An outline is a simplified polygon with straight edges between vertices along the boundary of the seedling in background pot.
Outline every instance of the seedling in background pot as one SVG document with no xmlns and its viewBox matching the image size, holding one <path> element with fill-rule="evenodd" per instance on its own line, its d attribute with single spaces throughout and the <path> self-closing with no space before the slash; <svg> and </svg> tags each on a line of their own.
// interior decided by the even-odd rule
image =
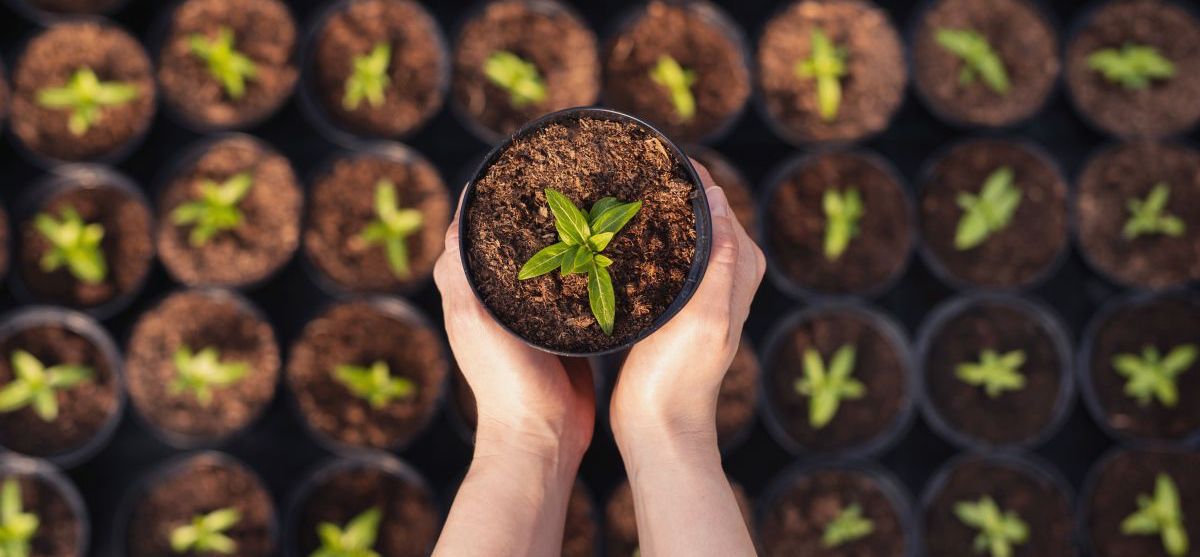
<svg viewBox="0 0 1200 557">
<path fill-rule="evenodd" d="M 862 398 L 866 391 L 865 385 L 852 377 L 855 365 L 856 355 L 855 347 L 843 344 L 835 353 L 827 367 L 819 352 L 812 348 L 806 349 L 803 355 L 803 369 L 804 377 L 795 380 L 794 388 L 799 394 L 809 397 L 809 422 L 814 429 L 821 429 L 830 423 L 835 416 L 842 400 L 853 400 Z"/>
<path fill-rule="evenodd" d="M 413 381 L 405 377 L 391 375 L 388 364 L 383 361 L 377 361 L 368 367 L 345 364 L 336 366 L 334 378 L 356 396 L 368 402 L 372 408 L 379 409 L 383 408 L 394 400 L 401 400 L 413 397 L 416 393 L 417 387 Z"/>
<path fill-rule="evenodd" d="M 1157 49 L 1151 46 L 1132 44 L 1125 44 L 1121 49 L 1109 48 L 1098 50 L 1088 56 L 1087 63 L 1089 68 L 1099 73 L 1109 82 L 1120 85 L 1129 90 L 1141 90 L 1149 86 L 1153 80 L 1168 80 L 1176 74 L 1175 65 L 1168 59 L 1162 56 Z"/>
<path fill-rule="evenodd" d="M 677 115 L 681 121 L 689 121 L 694 117 L 696 108 L 695 101 L 691 88 L 695 83 L 697 78 L 694 70 L 684 69 L 673 57 L 666 55 L 661 55 L 650 73 L 651 80 L 668 90 Z"/>
<path fill-rule="evenodd" d="M 994 92 L 1003 95 L 1007 94 L 1011 86 L 1007 71 L 1002 60 L 983 35 L 973 30 L 941 28 L 937 30 L 935 39 L 940 46 L 962 60 L 963 65 L 959 75 L 960 84 L 967 85 L 974 83 L 977 77 L 982 78 L 984 84 Z"/>
<path fill-rule="evenodd" d="M 136 85 L 114 81 L 101 81 L 90 68 L 84 67 L 76 70 L 64 87 L 37 90 L 36 102 L 41 107 L 56 110 L 71 110 L 67 128 L 74 136 L 81 136 L 100 121 L 104 107 L 115 106 L 130 102 L 138 98 L 139 92 Z"/>
<path fill-rule="evenodd" d="M 203 407 L 211 404 L 214 389 L 230 386 L 245 377 L 249 371 L 249 364 L 242 362 L 221 362 L 218 350 L 213 347 L 208 347 L 196 352 L 186 345 L 181 345 L 176 351 L 173 357 L 173 362 L 178 375 L 170 387 L 171 394 L 178 395 L 188 390 Z"/>
<path fill-rule="evenodd" d="M 865 538 L 874 532 L 874 522 L 863 516 L 861 506 L 856 503 L 843 509 L 834 520 L 830 521 L 824 528 L 822 539 L 822 544 L 825 548 L 830 549 Z"/>
<path fill-rule="evenodd" d="M 223 26 L 219 28 L 216 37 L 211 39 L 201 34 L 189 35 L 188 41 L 192 54 L 206 63 L 209 74 L 220 83 L 226 93 L 231 99 L 238 100 L 245 94 L 246 81 L 257 78 L 257 66 L 251 59 L 235 49 L 235 35 L 232 29 Z"/>
<path fill-rule="evenodd" d="M 615 296 L 610 275 L 607 268 L 614 262 L 602 253 L 616 234 L 641 210 L 642 201 L 623 203 L 611 197 L 602 198 L 594 204 L 589 212 L 585 213 L 560 192 L 546 188 L 545 195 L 554 218 L 560 241 L 537 252 L 519 271 L 518 280 L 525 280 L 546 274 L 558 268 L 563 276 L 575 273 L 587 274 L 590 309 L 605 334 L 612 335 L 615 319 Z"/>
<path fill-rule="evenodd" d="M 15 350 L 10 357 L 15 379 L 0 390 L 0 413 L 9 413 L 30 405 L 42 421 L 51 422 L 57 418 L 59 411 L 57 392 L 70 389 L 92 380 L 94 373 L 90 367 L 73 364 L 60 364 L 48 368 L 33 355 L 23 350 Z"/>
<path fill-rule="evenodd" d="M 381 557 L 373 548 L 378 534 L 378 530 L 382 517 L 382 511 L 377 507 L 373 507 L 348 521 L 344 529 L 333 523 L 325 522 L 318 525 L 317 532 L 321 545 L 310 557 Z"/>
<path fill-rule="evenodd" d="M 193 517 L 191 523 L 174 529 L 170 533 L 170 544 L 173 552 L 180 554 L 188 554 L 218 553 L 228 555 L 236 552 L 237 547 L 236 542 L 224 533 L 237 524 L 241 517 L 241 513 L 235 508 L 224 508 L 209 513 Z"/>
<path fill-rule="evenodd" d="M 960 502 L 955 505 L 954 512 L 959 521 L 968 527 L 980 531 L 974 541 L 974 551 L 979 554 L 986 554 L 992 557 L 1011 557 L 1014 552 L 1014 546 L 1026 543 L 1029 538 L 1029 527 L 1014 511 L 1003 512 L 989 495 L 976 502 Z"/>
<path fill-rule="evenodd" d="M 1137 500 L 1138 510 L 1126 518 L 1120 525 L 1121 534 L 1142 536 L 1155 535 L 1160 536 L 1162 545 L 1167 554 L 1172 557 L 1185 557 L 1189 550 L 1189 542 L 1183 515 L 1182 506 L 1179 493 L 1175 483 L 1169 475 L 1157 474 L 1153 496 L 1140 494 Z"/>
<path fill-rule="evenodd" d="M 1026 354 L 1020 350 L 1012 351 L 1004 354 L 1000 354 L 994 350 L 988 349 L 982 352 L 979 362 L 960 363 L 956 368 L 956 376 L 964 382 L 970 385 L 984 388 L 988 396 L 992 398 L 997 398 L 1007 391 L 1018 391 L 1024 388 L 1026 384 L 1026 378 L 1019 370 L 1026 360 Z"/>
<path fill-rule="evenodd" d="M 507 91 L 510 96 L 510 104 L 515 108 L 519 109 L 529 105 L 538 103 L 546 98 L 546 86 L 535 65 L 508 51 L 498 51 L 491 54 L 485 62 L 484 72 L 489 81 Z"/>
<path fill-rule="evenodd" d="M 957 204 L 965 211 L 958 223 L 954 243 L 957 250 L 968 250 L 980 245 L 992 235 L 1006 228 L 1014 215 L 1022 199 L 1022 192 L 1014 186 L 1014 171 L 1006 166 L 993 171 L 987 178 L 979 195 L 964 192 L 957 197 Z"/>
<path fill-rule="evenodd" d="M 826 219 L 824 247 L 824 253 L 827 260 L 832 261 L 838 260 L 848 247 L 852 239 L 860 234 L 859 221 L 864 214 L 864 208 L 860 193 L 855 189 L 851 188 L 841 191 L 833 189 L 824 191 L 823 198 L 823 209 Z"/>
<path fill-rule="evenodd" d="M 391 59 L 391 46 L 387 43 L 377 43 L 371 52 L 365 55 L 355 57 L 353 61 L 353 73 L 347 80 L 342 104 L 345 109 L 352 111 L 357 109 L 364 98 L 371 107 L 380 107 L 384 102 L 384 92 L 390 84 L 390 78 L 387 72 Z"/>
<path fill-rule="evenodd" d="M 4 557 L 28 557 L 32 556 L 31 545 L 32 539 L 39 529 L 40 523 L 39 517 L 34 514 L 23 511 L 20 487 L 18 481 L 10 478 L 5 480 L 0 491 L 0 554 Z"/>
<path fill-rule="evenodd" d="M 1172 237 L 1177 237 L 1183 234 L 1186 228 L 1184 222 L 1179 217 L 1166 213 L 1166 208 L 1169 198 L 1170 190 L 1167 184 L 1158 182 L 1145 199 L 1132 199 L 1128 201 L 1127 208 L 1130 215 L 1123 228 L 1124 237 L 1131 240 L 1143 235 L 1153 235 L 1160 234 Z"/>
<path fill-rule="evenodd" d="M 389 266 L 394 276 L 404 279 L 411 275 L 409 256 L 406 242 L 408 237 L 420 230 L 424 219 L 422 213 L 415 209 L 405 209 L 400 206 L 395 186 L 391 181 L 385 179 L 378 182 L 375 189 L 375 207 L 376 219 L 366 226 L 360 234 L 360 239 L 368 245 L 382 244 L 385 249 Z"/>
<path fill-rule="evenodd" d="M 50 250 L 41 257 L 40 266 L 45 273 L 54 272 L 65 265 L 71 275 L 82 282 L 95 285 L 104 281 L 108 271 L 101 245 L 105 232 L 103 226 L 98 223 L 86 224 L 73 207 L 67 207 L 62 210 L 61 221 L 45 213 L 40 213 L 35 216 L 34 223 L 35 228 L 51 245 Z"/>
<path fill-rule="evenodd" d="M 205 245 L 218 233 L 236 228 L 243 221 L 243 214 L 237 206 L 249 192 L 254 182 L 250 173 L 240 173 L 219 184 L 209 179 L 203 180 L 200 187 L 200 198 L 180 205 L 171 212 L 171 221 L 178 226 L 194 225 L 188 238 L 192 246 L 199 247 Z"/>
<path fill-rule="evenodd" d="M 821 29 L 813 29 L 811 36 L 811 53 L 809 57 L 798 62 L 795 67 L 795 74 L 802 79 L 815 79 L 817 86 L 817 98 L 818 112 L 824 121 L 833 121 L 838 116 L 842 93 L 840 79 L 847 74 L 846 61 L 848 54 L 845 48 L 835 46 Z"/>
<path fill-rule="evenodd" d="M 1120 354 L 1114 357 L 1113 365 L 1118 374 L 1127 378 L 1124 393 L 1137 400 L 1139 405 L 1147 406 L 1155 399 L 1165 407 L 1172 408 L 1177 405 L 1179 396 L 1176 382 L 1179 375 L 1188 370 L 1197 359 L 1198 347 L 1194 343 L 1174 347 L 1164 358 L 1157 348 L 1146 346 L 1141 355 L 1127 354 Z"/>
</svg>

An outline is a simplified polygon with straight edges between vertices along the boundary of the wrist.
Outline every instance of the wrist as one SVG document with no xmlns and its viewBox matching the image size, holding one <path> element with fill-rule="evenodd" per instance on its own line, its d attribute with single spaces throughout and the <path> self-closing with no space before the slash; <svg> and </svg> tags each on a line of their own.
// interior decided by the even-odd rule
<svg viewBox="0 0 1200 557">
<path fill-rule="evenodd" d="M 639 465 L 699 464 L 709 462 L 720 464 L 720 460 L 714 416 L 694 415 L 674 415 L 662 413 L 639 412 L 635 415 L 622 413 L 614 409 L 612 416 L 612 429 L 618 448 L 630 471 Z"/>
<path fill-rule="evenodd" d="M 530 420 L 522 423 L 498 422 L 486 419 L 481 415 L 475 436 L 474 461 L 510 462 L 549 474 L 565 476 L 573 481 L 590 439 L 574 439 L 571 434 L 542 421 Z"/>
</svg>

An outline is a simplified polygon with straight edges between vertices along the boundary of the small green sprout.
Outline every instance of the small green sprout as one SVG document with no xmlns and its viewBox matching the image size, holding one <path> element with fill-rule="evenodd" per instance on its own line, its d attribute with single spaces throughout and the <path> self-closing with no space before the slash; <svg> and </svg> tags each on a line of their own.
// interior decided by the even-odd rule
<svg viewBox="0 0 1200 557">
<path fill-rule="evenodd" d="M 547 188 L 544 193 L 554 218 L 560 241 L 539 251 L 523 265 L 518 274 L 518 280 L 525 280 L 540 276 L 559 268 L 563 276 L 575 273 L 586 274 L 590 308 L 603 332 L 608 335 L 612 334 L 615 321 L 615 296 L 608 267 L 614 262 L 602 253 L 614 237 L 641 209 L 642 201 L 623 203 L 611 197 L 600 198 L 586 214 L 559 191 Z"/>
<path fill-rule="evenodd" d="M 863 516 L 861 506 L 856 503 L 843 509 L 836 518 L 826 525 L 823 532 L 822 543 L 823 547 L 830 549 L 865 538 L 874 532 L 874 522 Z"/>
<path fill-rule="evenodd" d="M 956 202 L 964 212 L 958 223 L 954 244 L 957 250 L 963 251 L 971 249 L 981 244 L 991 236 L 1007 227 L 1021 202 L 1023 192 L 1014 186 L 1014 172 L 1010 167 L 1004 166 L 991 173 L 986 179 L 980 194 L 960 193 Z"/>
<path fill-rule="evenodd" d="M 811 32 L 811 56 L 796 63 L 794 72 L 802 79 L 815 79 L 817 83 L 817 102 L 819 115 L 826 122 L 836 120 L 840 107 L 842 90 L 840 81 L 847 73 L 846 61 L 848 54 L 845 48 L 835 46 L 822 30 L 818 28 Z"/>
<path fill-rule="evenodd" d="M 1137 500 L 1138 510 L 1123 520 L 1120 527 L 1121 534 L 1142 536 L 1159 535 L 1163 547 L 1170 557 L 1184 557 L 1189 552 L 1189 542 L 1184 520 L 1179 492 L 1172 478 L 1165 474 L 1157 474 L 1153 496 L 1139 495 Z"/>
<path fill-rule="evenodd" d="M 976 553 L 986 553 L 993 557 L 1011 557 L 1014 552 L 1014 546 L 1026 543 L 1029 538 L 1029 526 L 1013 511 L 1002 512 L 991 496 L 985 496 L 977 502 L 960 502 L 955 505 L 954 512 L 959 521 L 969 527 L 980 531 L 974 541 L 974 549 Z"/>
<path fill-rule="evenodd" d="M 250 58 L 235 49 L 235 34 L 231 28 L 223 26 L 218 29 L 216 37 L 211 39 L 199 33 L 190 35 L 187 40 L 192 54 L 206 63 L 209 74 L 220 83 L 226 93 L 231 99 L 238 100 L 245 94 L 246 81 L 257 78 L 257 66 Z"/>
<path fill-rule="evenodd" d="M 1130 215 L 1123 228 L 1124 237 L 1131 240 L 1143 235 L 1161 234 L 1172 237 L 1182 236 L 1186 229 L 1183 220 L 1176 216 L 1164 212 L 1169 199 L 1170 190 L 1167 184 L 1159 182 L 1144 199 L 1132 199 L 1128 201 L 1127 208 Z"/>
<path fill-rule="evenodd" d="M 38 90 L 36 101 L 39 106 L 50 109 L 71 109 L 67 128 L 74 136 L 81 136 L 100 121 L 103 108 L 125 104 L 139 98 L 139 89 L 135 84 L 113 81 L 101 81 L 90 68 L 84 67 L 76 70 L 66 85 L 60 88 L 49 88 Z"/>
<path fill-rule="evenodd" d="M 334 378 L 356 396 L 367 401 L 373 409 L 382 409 L 392 401 L 411 398 L 416 394 L 417 386 L 412 380 L 402 376 L 392 376 L 388 364 L 383 361 L 376 361 L 368 367 L 345 364 L 335 367 Z"/>
<path fill-rule="evenodd" d="M 956 368 L 956 377 L 970 385 L 984 388 L 988 396 L 992 398 L 997 398 L 1007 391 L 1018 391 L 1024 388 L 1026 384 L 1026 378 L 1019 370 L 1026 360 L 1026 355 L 1024 351 L 1018 350 L 1009 352 L 1002 355 L 991 349 L 987 349 L 982 352 L 979 363 L 970 362 L 959 364 Z"/>
<path fill-rule="evenodd" d="M 534 64 L 523 59 L 514 53 L 506 51 L 498 51 L 491 54 L 486 61 L 484 67 L 484 72 L 489 81 L 509 92 L 512 107 L 519 109 L 529 105 L 539 103 L 545 99 L 547 92 L 545 83 Z"/>
<path fill-rule="evenodd" d="M 852 377 L 856 359 L 855 348 L 851 345 L 843 345 L 836 351 L 827 369 L 819 352 L 814 348 L 805 349 L 803 356 L 803 369 L 804 377 L 795 380 L 794 388 L 799 394 L 809 397 L 809 424 L 816 429 L 822 429 L 832 421 L 842 400 L 854 400 L 862 398 L 866 391 L 865 385 Z"/>
<path fill-rule="evenodd" d="M 390 78 L 387 72 L 391 59 L 391 48 L 390 44 L 382 42 L 376 44 L 370 53 L 355 57 L 353 61 L 353 73 L 347 80 L 345 84 L 345 91 L 342 103 L 345 109 L 351 111 L 356 110 L 361 102 L 365 98 L 370 106 L 377 108 L 383 104 L 385 91 L 390 84 Z"/>
<path fill-rule="evenodd" d="M 224 533 L 237 524 L 241 518 L 241 514 L 236 508 L 223 508 L 206 514 L 198 515 L 193 517 L 190 523 L 173 529 L 170 533 L 170 545 L 173 552 L 179 554 L 192 553 L 197 554 L 210 553 L 231 554 L 235 553 L 237 546 L 236 542 Z"/>
<path fill-rule="evenodd" d="M 197 247 L 205 245 L 220 232 L 233 229 L 240 225 L 244 217 L 238 205 L 249 192 L 254 183 L 252 175 L 246 171 L 235 175 L 224 182 L 219 184 L 212 180 L 204 179 L 200 186 L 200 197 L 196 200 L 184 203 L 175 208 L 170 214 L 171 222 L 178 226 L 194 225 L 188 237 L 191 245 Z"/>
<path fill-rule="evenodd" d="M 32 513 L 27 513 L 23 511 L 21 493 L 19 484 L 17 480 L 11 478 L 5 480 L 0 491 L 0 557 L 31 557 L 32 553 L 31 543 L 40 526 L 39 517 Z"/>
<path fill-rule="evenodd" d="M 656 83 L 666 89 L 669 93 L 677 115 L 681 121 L 688 122 L 694 117 L 696 109 L 695 98 L 691 90 L 697 79 L 695 71 L 683 68 L 673 57 L 666 55 L 661 55 L 650 74 L 651 79 Z"/>
<path fill-rule="evenodd" d="M 389 266 L 394 276 L 401 279 L 407 279 L 411 274 L 407 238 L 418 231 L 423 226 L 423 215 L 419 210 L 401 208 L 395 186 L 390 180 L 385 179 L 378 182 L 375 189 L 375 211 L 377 218 L 366 226 L 359 235 L 360 239 L 368 245 L 382 244 L 385 250 Z"/>
<path fill-rule="evenodd" d="M 41 257 L 40 266 L 43 271 L 49 273 L 57 270 L 65 265 L 70 274 L 82 282 L 89 284 L 97 284 L 103 282 L 107 276 L 108 268 L 101 245 L 105 232 L 104 227 L 98 223 L 85 223 L 74 208 L 67 206 L 61 212 L 61 221 L 46 213 L 40 213 L 35 216 L 34 227 L 51 245 L 49 251 Z"/>
<path fill-rule="evenodd" d="M 852 239 L 858 236 L 860 232 L 858 223 L 865 211 L 861 196 L 856 189 L 851 188 L 841 191 L 831 189 L 824 192 L 822 202 L 826 221 L 824 247 L 824 253 L 827 260 L 834 261 L 838 260 L 848 247 Z"/>
<path fill-rule="evenodd" d="M 1128 90 L 1139 90 L 1147 88 L 1153 80 L 1168 80 L 1177 73 L 1174 63 L 1161 55 L 1155 47 L 1145 45 L 1125 44 L 1121 49 L 1109 48 L 1098 50 L 1090 54 L 1087 59 L 1088 68 L 1098 72 L 1109 82 L 1119 84 Z"/>
<path fill-rule="evenodd" d="M 221 362 L 219 351 L 214 347 L 208 347 L 196 352 L 186 345 L 180 345 L 172 357 L 177 376 L 170 386 L 170 392 L 175 396 L 187 391 L 191 392 L 199 404 L 206 406 L 212 403 L 213 389 L 230 386 L 236 383 L 246 376 L 250 369 L 249 364 L 242 362 Z"/>
<path fill-rule="evenodd" d="M 377 538 L 379 526 L 382 519 L 382 511 L 377 507 L 373 507 L 351 519 L 346 525 L 344 529 L 333 523 L 325 522 L 318 525 L 317 532 L 321 545 L 310 557 L 382 557 L 373 548 Z"/>
<path fill-rule="evenodd" d="M 977 76 L 982 78 L 985 85 L 997 94 L 1006 95 L 1010 89 L 1010 80 L 1003 61 L 982 34 L 970 29 L 961 29 L 939 28 L 936 33 L 936 42 L 943 48 L 962 60 L 963 65 L 958 78 L 961 85 L 973 84 Z"/>
<path fill-rule="evenodd" d="M 57 418 L 59 411 L 57 396 L 58 391 L 70 389 L 92 380 L 95 372 L 89 367 L 73 364 L 60 364 L 48 368 L 33 355 L 23 350 L 15 350 L 10 356 L 15 379 L 0 390 L 0 413 L 8 413 L 31 405 L 36 414 L 44 421 L 51 422 Z"/>
<path fill-rule="evenodd" d="M 1176 381 L 1177 377 L 1189 369 L 1197 359 L 1199 350 L 1196 344 L 1186 344 L 1174 347 L 1164 358 L 1157 348 L 1149 346 L 1145 347 L 1140 357 L 1133 354 L 1120 354 L 1114 357 L 1113 365 L 1118 374 L 1128 379 L 1123 392 L 1136 400 L 1140 406 L 1147 406 L 1156 398 L 1164 407 L 1173 408 L 1177 405 L 1179 396 Z"/>
</svg>

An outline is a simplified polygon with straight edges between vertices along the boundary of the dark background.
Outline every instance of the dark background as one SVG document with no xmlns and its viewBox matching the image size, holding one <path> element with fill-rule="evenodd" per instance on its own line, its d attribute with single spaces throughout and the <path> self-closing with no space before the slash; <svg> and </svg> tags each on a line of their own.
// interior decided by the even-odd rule
<svg viewBox="0 0 1200 557">
<path fill-rule="evenodd" d="M 156 439 L 128 408 L 114 440 L 92 460 L 68 472 L 85 496 L 93 521 L 93 555 L 110 555 L 113 516 L 123 495 L 149 470 L 180 452 Z M 261 474 L 283 512 L 292 490 L 312 467 L 330 455 L 317 446 L 303 429 L 282 388 L 262 420 L 221 448 L 244 460 Z M 942 147 L 973 132 L 941 124 L 915 97 L 910 88 L 906 102 L 888 131 L 863 145 L 892 161 L 907 181 L 914 181 L 925 159 Z M 1035 141 L 1055 156 L 1070 180 L 1074 178 L 1088 154 L 1109 140 L 1088 128 L 1071 108 L 1061 87 L 1038 117 L 1002 135 Z M 1073 245 L 1064 263 L 1048 281 L 1028 294 L 1058 310 L 1076 345 L 1088 320 L 1102 303 L 1122 292 L 1085 267 Z M 330 299 L 309 278 L 296 259 L 272 280 L 246 293 L 269 315 L 285 350 L 308 319 Z M 488 146 L 471 136 L 447 108 L 407 143 L 430 158 L 456 193 Z M 730 134 L 712 146 L 733 160 L 759 191 L 770 170 L 800 150 L 771 135 L 757 110 L 750 106 Z M 469 462 L 470 450 L 443 410 L 429 431 L 399 455 L 427 476 L 440 496 L 446 496 Z M 289 157 L 306 184 L 317 164 L 339 149 L 305 120 L 294 97 L 278 114 L 248 132 L 269 142 Z M 1078 489 L 1091 463 L 1113 444 L 1091 420 L 1077 395 L 1070 417 L 1061 431 L 1037 449 Z M 878 459 L 916 495 L 955 448 L 938 438 L 919 416 L 901 442 Z M 911 339 L 932 307 L 954 294 L 915 256 L 902 281 L 872 304 L 897 318 Z M 202 137 L 175 124 L 160 107 L 159 116 L 141 148 L 116 168 L 130 176 L 153 197 L 153 184 L 172 158 Z M 797 460 L 776 445 L 759 422 L 746 442 L 726 455 L 727 470 L 752 496 L 760 493 L 773 476 Z M 601 422 L 581 474 L 601 502 L 624 474 L 606 425 Z M 0 195 L 9 209 L 44 171 L 24 161 L 13 146 L 11 140 L 0 148 Z M 767 283 L 758 294 L 748 326 L 750 337 L 760 345 L 774 322 L 803 305 Z M 122 346 L 135 318 L 176 286 L 157 265 L 145 289 L 130 308 L 104 323 Z M 767 18 L 783 4 L 766 0 L 720 1 L 753 43 Z M 11 68 L 24 39 L 38 28 L 6 6 L 0 6 L 0 47 L 6 67 Z M 133 0 L 112 18 L 145 42 L 155 19 L 168 3 L 155 0 Z M 622 11 L 637 2 L 576 0 L 572 3 L 603 39 Z M 426 3 L 451 39 L 462 15 L 476 3 L 464 0 L 430 0 Z M 1086 6 L 1079 0 L 1043 2 L 1064 40 L 1068 28 Z M 913 0 L 883 1 L 901 31 L 907 28 L 919 3 Z M 325 3 L 320 0 L 285 0 L 305 30 Z M 436 323 L 441 321 L 440 303 L 431 285 L 412 298 Z M 8 309 L 17 305 L 5 289 L 2 305 Z"/>
</svg>

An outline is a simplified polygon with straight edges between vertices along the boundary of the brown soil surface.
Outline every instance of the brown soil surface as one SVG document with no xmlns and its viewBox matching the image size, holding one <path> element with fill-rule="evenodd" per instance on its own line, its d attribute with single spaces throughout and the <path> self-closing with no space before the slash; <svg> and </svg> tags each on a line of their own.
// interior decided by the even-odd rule
<svg viewBox="0 0 1200 557">
<path fill-rule="evenodd" d="M 802 475 L 778 494 L 759 525 L 760 538 L 765 556 L 848 557 L 904 557 L 908 535 L 901 522 L 903 509 L 897 509 L 874 479 L 863 473 L 847 470 L 825 469 Z M 826 526 L 852 505 L 861 506 L 864 518 L 873 522 L 874 530 L 869 536 L 833 548 L 824 547 L 822 540 Z"/>
<path fill-rule="evenodd" d="M 66 497 L 56 486 L 36 476 L 28 475 L 5 475 L 1 479 L 17 478 L 21 494 L 23 512 L 35 514 L 39 519 L 39 526 L 31 541 L 31 557 L 75 557 L 83 552 L 88 540 L 80 538 L 79 521 L 85 518 L 76 515 Z"/>
</svg>

